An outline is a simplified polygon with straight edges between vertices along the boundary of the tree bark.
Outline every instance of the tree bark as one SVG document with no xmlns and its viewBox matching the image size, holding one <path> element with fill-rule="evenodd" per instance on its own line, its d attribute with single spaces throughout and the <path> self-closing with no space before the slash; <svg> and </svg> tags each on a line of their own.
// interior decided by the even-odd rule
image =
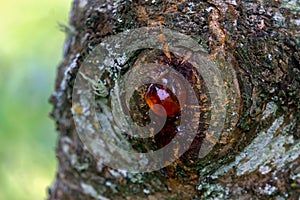
<svg viewBox="0 0 300 200">
<path fill-rule="evenodd" d="M 299 1 L 273 0 L 240 0 L 176 1 L 170 0 L 136 1 L 74 0 L 70 18 L 71 29 L 68 33 L 64 48 L 64 59 L 58 70 L 55 91 L 50 99 L 54 107 L 51 115 L 56 122 L 57 129 L 60 134 L 57 146 L 58 170 L 54 184 L 49 190 L 49 199 L 216 199 L 298 199 L 300 195 L 300 50 L 300 5 Z M 228 104 L 229 110 L 234 110 L 238 113 L 230 118 L 228 124 L 211 152 L 203 158 L 194 160 L 193 164 L 184 161 L 186 154 L 168 167 L 153 172 L 133 173 L 110 168 L 91 154 L 78 137 L 72 113 L 72 95 L 75 79 L 82 63 L 87 56 L 105 37 L 118 34 L 126 30 L 144 27 L 164 27 L 198 39 L 198 43 L 205 47 L 213 59 L 221 63 L 224 61 L 232 63 L 232 72 L 228 77 L 233 80 L 230 84 L 237 93 L 231 92 L 237 100 Z M 229 72 L 224 68 L 221 73 L 226 77 Z M 142 54 L 132 55 L 138 60 Z M 196 141 L 195 145 L 202 145 Z"/>
</svg>

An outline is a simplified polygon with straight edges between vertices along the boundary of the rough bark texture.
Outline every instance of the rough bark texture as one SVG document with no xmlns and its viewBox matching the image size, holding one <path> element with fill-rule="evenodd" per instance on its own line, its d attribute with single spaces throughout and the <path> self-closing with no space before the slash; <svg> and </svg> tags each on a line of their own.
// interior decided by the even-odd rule
<svg viewBox="0 0 300 200">
<path fill-rule="evenodd" d="M 71 31 L 68 35 L 64 49 L 64 59 L 58 70 L 55 91 L 50 100 L 54 107 L 51 115 L 55 121 L 60 135 L 57 146 L 58 170 L 55 182 L 49 190 L 49 199 L 211 199 L 215 198 L 224 199 L 230 198 L 239 199 L 298 199 L 300 195 L 300 50 L 300 2 L 292 0 L 240 0 L 176 1 L 170 0 L 136 1 L 74 0 L 70 19 Z M 72 106 L 72 89 L 79 68 L 85 57 L 105 36 L 117 34 L 125 30 L 146 26 L 157 26 L 159 25 L 201 39 L 200 43 L 205 46 L 213 58 L 217 57 L 234 63 L 234 68 L 241 96 L 241 109 L 237 124 L 224 135 L 211 153 L 203 159 L 197 160 L 194 165 L 186 166 L 184 162 L 178 162 L 175 167 L 154 172 L 134 174 L 111 169 L 94 159 L 81 142 L 76 132 L 71 110 Z"/>
</svg>

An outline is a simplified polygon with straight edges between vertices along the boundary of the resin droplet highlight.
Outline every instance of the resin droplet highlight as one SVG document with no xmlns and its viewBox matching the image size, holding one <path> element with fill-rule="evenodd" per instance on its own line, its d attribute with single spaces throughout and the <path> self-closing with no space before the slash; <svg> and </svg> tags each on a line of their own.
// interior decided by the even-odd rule
<svg viewBox="0 0 300 200">
<path fill-rule="evenodd" d="M 167 117 L 174 117 L 180 113 L 180 105 L 178 100 L 176 96 L 169 89 L 162 85 L 156 84 L 150 84 L 147 90 L 145 95 L 145 99 L 147 104 L 154 113 L 160 116 L 164 116 L 167 115 Z M 160 105 L 162 106 L 155 106 L 156 104 Z"/>
</svg>

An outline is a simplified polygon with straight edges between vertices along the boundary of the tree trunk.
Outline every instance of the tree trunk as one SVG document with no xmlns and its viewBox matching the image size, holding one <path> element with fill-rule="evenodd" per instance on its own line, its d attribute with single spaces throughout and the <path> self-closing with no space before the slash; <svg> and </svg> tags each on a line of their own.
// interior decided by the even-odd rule
<svg viewBox="0 0 300 200">
<path fill-rule="evenodd" d="M 51 115 L 56 122 L 59 137 L 57 146 L 58 170 L 55 182 L 49 190 L 49 199 L 228 199 L 298 199 L 300 195 L 300 40 L 300 5 L 299 1 L 275 0 L 241 0 L 176 1 L 170 0 L 134 1 L 74 0 L 70 21 L 70 27 L 64 49 L 64 59 L 58 70 L 55 91 L 50 100 L 54 107 Z M 161 169 L 140 171 L 136 173 L 129 170 L 114 169 L 96 156 L 80 139 L 76 131 L 87 128 L 83 122 L 74 120 L 73 115 L 83 112 L 85 106 L 72 103 L 72 96 L 76 77 L 86 59 L 97 45 L 104 41 L 105 37 L 116 35 L 128 29 L 136 29 L 141 27 L 158 27 L 159 30 L 166 29 L 189 36 L 195 39 L 210 59 L 216 62 L 224 82 L 226 93 L 226 121 L 217 140 L 209 139 L 208 124 L 199 126 L 197 135 L 188 151 L 175 161 Z M 140 52 L 132 54 L 118 73 L 119 78 L 126 75 L 128 69 L 142 63 L 148 63 L 156 59 L 159 64 L 178 65 L 177 71 L 189 69 L 193 69 L 187 60 L 191 57 L 188 53 L 180 58 L 172 53 L 164 41 L 169 38 L 159 35 L 162 46 L 161 53 L 145 48 Z M 214 119 L 215 115 L 212 111 L 213 96 L 205 95 L 210 86 L 206 84 L 199 91 L 199 96 L 207 99 L 200 106 L 202 120 Z M 163 136 L 152 137 L 152 143 L 143 144 L 142 140 L 136 141 L 128 136 L 131 144 L 142 151 L 155 144 L 158 149 L 170 141 Z M 98 92 L 96 101 L 103 102 L 112 101 L 112 91 L 116 90 L 117 81 L 108 82 L 106 86 L 110 91 L 108 95 Z M 213 144 L 213 148 L 203 156 L 195 157 L 206 143 Z M 196 82 L 194 75 L 184 75 L 192 83 Z M 203 81 L 206 77 L 198 78 Z"/>
</svg>

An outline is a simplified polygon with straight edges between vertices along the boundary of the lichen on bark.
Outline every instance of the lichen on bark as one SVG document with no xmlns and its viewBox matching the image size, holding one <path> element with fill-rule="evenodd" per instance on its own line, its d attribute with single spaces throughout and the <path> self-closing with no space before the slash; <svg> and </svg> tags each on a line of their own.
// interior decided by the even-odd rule
<svg viewBox="0 0 300 200">
<path fill-rule="evenodd" d="M 60 134 L 57 146 L 57 154 L 59 165 L 55 182 L 49 190 L 49 199 L 193 199 L 232 198 L 247 199 L 252 198 L 267 199 L 271 198 L 284 199 L 297 199 L 300 195 L 300 154 L 300 58 L 299 1 L 256 0 L 246 1 L 233 0 L 229 1 L 209 0 L 205 2 L 189 1 L 136 1 L 74 0 L 69 23 L 75 30 L 66 40 L 64 51 L 64 59 L 58 70 L 55 91 L 50 100 L 54 107 L 51 114 L 55 121 Z M 210 154 L 189 166 L 180 161 L 168 168 L 152 172 L 136 174 L 110 168 L 104 165 L 102 161 L 94 158 L 80 140 L 77 134 L 71 112 L 84 112 L 84 107 L 72 105 L 72 93 L 75 79 L 81 64 L 96 45 L 100 44 L 104 37 L 144 26 L 162 26 L 196 38 L 199 44 L 206 47 L 212 58 L 222 64 L 222 60 L 233 64 L 233 71 L 227 70 L 223 64 L 223 76 L 231 77 L 229 85 L 239 89 L 231 91 L 238 101 L 228 104 L 231 127 L 224 131 L 221 138 Z M 130 57 L 138 57 L 139 54 L 134 54 Z M 237 110 L 235 105 L 239 105 Z"/>
</svg>

